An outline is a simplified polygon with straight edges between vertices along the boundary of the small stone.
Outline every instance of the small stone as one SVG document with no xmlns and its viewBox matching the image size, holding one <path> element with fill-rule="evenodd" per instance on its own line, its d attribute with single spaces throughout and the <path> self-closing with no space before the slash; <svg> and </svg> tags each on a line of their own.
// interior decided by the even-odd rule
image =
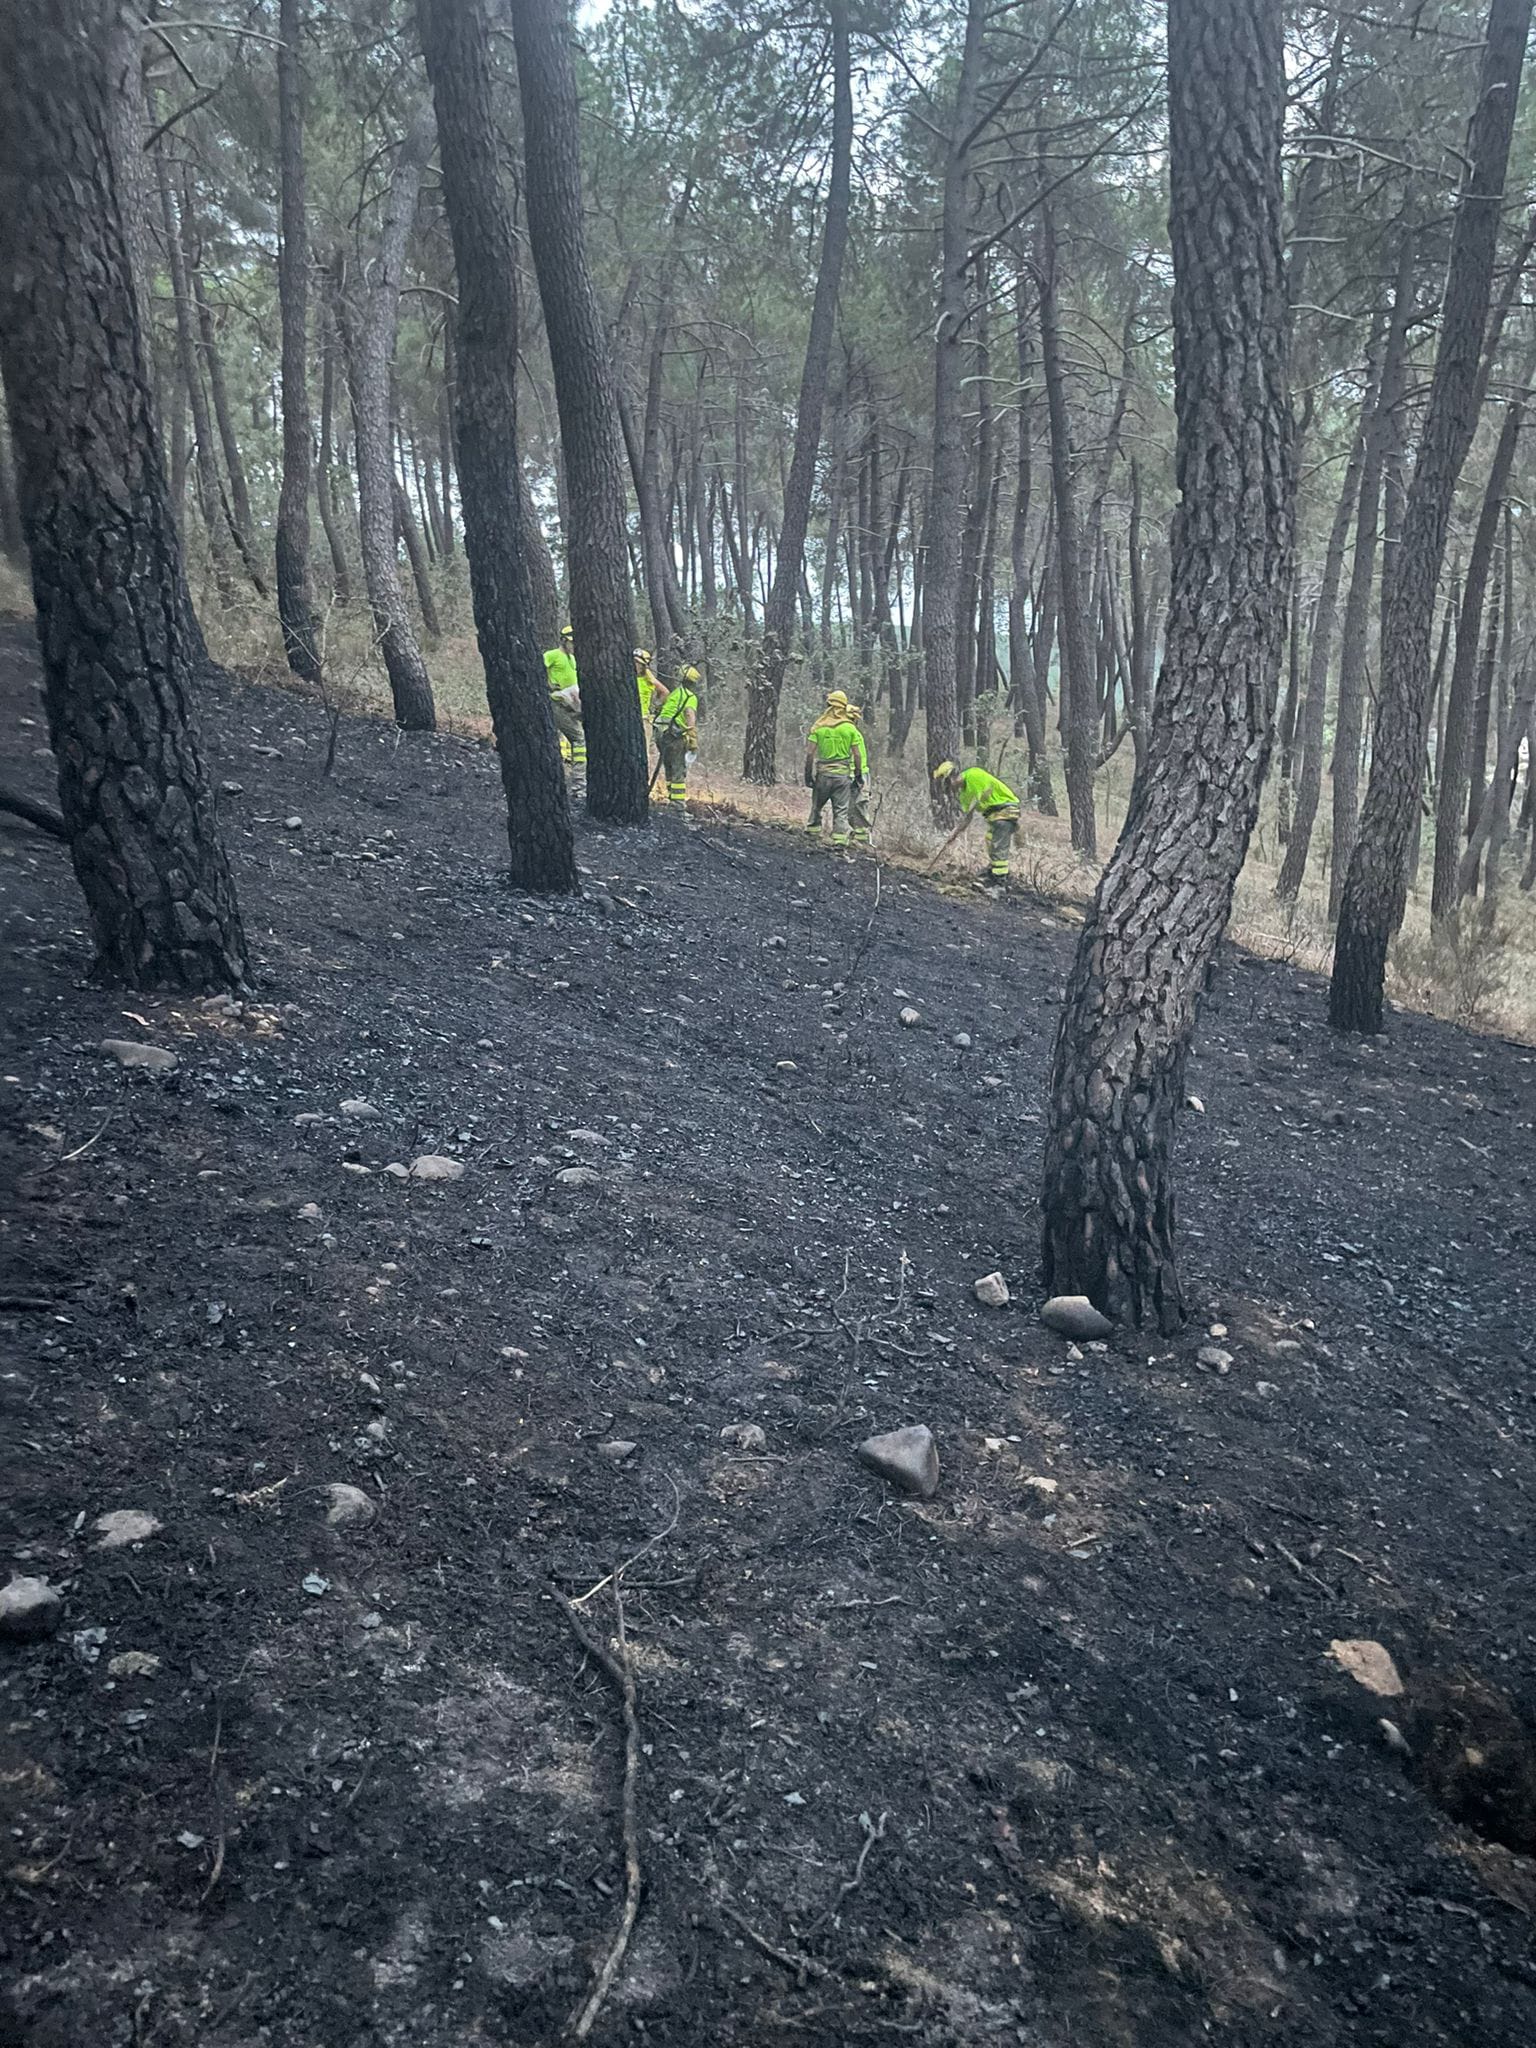
<svg viewBox="0 0 1536 2048">
<path fill-rule="evenodd" d="M 961 1050 L 971 1049 L 973 1041 L 970 1034 L 960 1030 L 954 1034 L 951 1041 L 954 1047 Z"/>
<path fill-rule="evenodd" d="M 567 1136 L 570 1143 L 583 1143 L 607 1148 L 613 1142 L 606 1136 L 591 1129 L 579 1128 L 568 1131 Z"/>
<path fill-rule="evenodd" d="M 1205 1114 L 1205 1106 L 1201 1098 L 1193 1094 L 1186 1096 L 1185 1106 L 1193 1112 L 1201 1115 Z"/>
<path fill-rule="evenodd" d="M 775 934 L 769 937 L 765 943 L 767 950 L 785 950 L 787 943 L 786 939 L 783 935 Z"/>
<path fill-rule="evenodd" d="M 161 1530 L 163 1524 L 153 1514 L 142 1510 L 124 1509 L 109 1512 L 97 1518 L 92 1525 L 98 1535 L 97 1550 L 115 1550 L 148 1540 Z"/>
<path fill-rule="evenodd" d="M 71 1638 L 72 1647 L 77 1660 L 87 1666 L 96 1665 L 107 1640 L 107 1629 L 98 1625 L 74 1631 Z"/>
<path fill-rule="evenodd" d="M 1029 1475 L 1020 1480 L 1023 1486 L 1036 1494 L 1043 1502 L 1055 1500 L 1060 1490 L 1059 1481 L 1046 1475 Z"/>
<path fill-rule="evenodd" d="M 115 1678 L 136 1677 L 153 1677 L 160 1669 L 160 1657 L 136 1649 L 117 1653 L 109 1660 L 107 1668 L 109 1675 Z"/>
<path fill-rule="evenodd" d="M 442 1155 L 420 1155 L 411 1164 L 408 1175 L 415 1180 L 427 1182 L 453 1182 L 464 1176 L 465 1168 L 461 1162 Z"/>
<path fill-rule="evenodd" d="M 1213 1370 L 1222 1375 L 1229 1373 L 1233 1362 L 1233 1354 L 1219 1346 L 1210 1344 L 1200 1347 L 1197 1353 L 1197 1363 L 1209 1370 Z"/>
<path fill-rule="evenodd" d="M 340 1104 L 341 1115 L 358 1120 L 377 1119 L 381 1113 L 371 1102 L 364 1098 L 352 1098 L 343 1100 Z"/>
<path fill-rule="evenodd" d="M 1266 1380 L 1259 1380 L 1256 1384 L 1256 1392 L 1263 1397 L 1273 1396 L 1281 1391 L 1276 1383 Z"/>
<path fill-rule="evenodd" d="M 325 1519 L 330 1526 L 340 1528 L 365 1526 L 375 1519 L 376 1507 L 372 1498 L 362 1489 L 352 1484 L 339 1482 L 329 1484 L 325 1489 L 329 1504 Z"/>
<path fill-rule="evenodd" d="M 315 1222 L 323 1220 L 323 1214 L 318 1204 L 312 1201 L 303 1204 L 296 1213 L 300 1220 Z"/>
<path fill-rule="evenodd" d="M 1381 1643 L 1372 1639 L 1334 1639 L 1329 1646 L 1329 1653 L 1346 1673 L 1368 1691 L 1382 1698 L 1400 1697 L 1404 1692 L 1403 1682 L 1392 1657 Z"/>
<path fill-rule="evenodd" d="M 168 1072 L 178 1065 L 178 1055 L 169 1049 L 139 1042 L 108 1038 L 100 1043 L 101 1052 L 116 1059 L 124 1068 L 139 1068 L 154 1072 Z"/>
<path fill-rule="evenodd" d="M 389 1427 L 386 1417 L 377 1417 L 366 1425 L 363 1433 L 366 1438 L 376 1444 L 382 1444 L 389 1436 Z"/>
<path fill-rule="evenodd" d="M 564 1186 L 580 1188 L 601 1186 L 603 1182 L 603 1175 L 593 1168 L 581 1166 L 572 1166 L 559 1170 L 554 1177 L 556 1182 Z"/>
<path fill-rule="evenodd" d="M 204 1845 L 206 1838 L 201 1834 L 188 1828 L 179 1832 L 175 1838 L 179 1846 L 189 1850 L 196 1850 Z"/>
<path fill-rule="evenodd" d="M 290 831 L 297 831 L 303 829 L 303 818 L 297 814 L 291 814 L 283 819 L 283 829 Z"/>
<path fill-rule="evenodd" d="M 906 1006 L 899 1012 L 899 1021 L 902 1026 L 912 1028 L 919 1026 L 922 1021 L 921 1013 L 914 1007 Z"/>
<path fill-rule="evenodd" d="M 63 1615 L 63 1597 L 44 1577 L 16 1576 L 0 1592 L 0 1639 L 15 1641 L 35 1641 L 45 1639 L 55 1631 Z"/>
<path fill-rule="evenodd" d="M 857 1456 L 865 1466 L 904 1493 L 925 1499 L 932 1498 L 939 1485 L 939 1458 L 932 1434 L 927 1425 L 911 1425 L 870 1437 L 858 1446 Z"/>
<path fill-rule="evenodd" d="M 636 1453 L 639 1445 L 629 1440 L 615 1439 L 599 1443 L 596 1447 L 598 1454 L 614 1464 L 622 1463 Z"/>
<path fill-rule="evenodd" d="M 244 785 L 237 781 L 231 780 L 225 780 L 220 783 L 220 793 L 227 796 L 237 796 L 244 793 Z"/>
<path fill-rule="evenodd" d="M 1083 1295 L 1060 1295 L 1047 1300 L 1040 1310 L 1040 1318 L 1047 1328 L 1067 1337 L 1086 1340 L 1106 1337 L 1113 1332 L 1114 1324 Z"/>
<path fill-rule="evenodd" d="M 383 1170 L 386 1175 L 398 1180 L 408 1180 L 411 1176 L 411 1170 L 400 1162 L 390 1162 Z"/>
<path fill-rule="evenodd" d="M 767 1446 L 766 1434 L 760 1426 L 751 1422 L 739 1422 L 725 1425 L 720 1432 L 721 1441 L 746 1453 L 759 1454 L 766 1452 Z"/>
<path fill-rule="evenodd" d="M 994 1271 L 977 1279 L 974 1283 L 974 1291 L 976 1298 L 982 1305 L 997 1308 L 1007 1305 L 1011 1297 L 1007 1284 L 1000 1272 Z"/>
<path fill-rule="evenodd" d="M 308 1596 L 316 1598 L 321 1597 L 330 1589 L 330 1581 L 319 1574 L 311 1572 L 301 1581 L 302 1589 Z"/>
<path fill-rule="evenodd" d="M 797 1063 L 789 1059 L 783 1059 L 775 1062 L 776 1070 L 792 1072 L 798 1071 Z"/>
<path fill-rule="evenodd" d="M 1223 1323 L 1215 1322 L 1209 1326 L 1207 1334 L 1213 1340 L 1225 1339 L 1228 1334 L 1227 1326 Z"/>
</svg>

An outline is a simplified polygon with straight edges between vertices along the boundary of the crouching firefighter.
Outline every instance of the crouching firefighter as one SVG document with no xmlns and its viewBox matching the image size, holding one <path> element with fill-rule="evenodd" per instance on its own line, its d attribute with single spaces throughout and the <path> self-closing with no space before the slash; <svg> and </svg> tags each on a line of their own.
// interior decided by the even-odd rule
<svg viewBox="0 0 1536 2048">
<path fill-rule="evenodd" d="M 954 761 L 944 761 L 933 772 L 933 780 L 944 785 L 957 797 L 964 815 L 961 832 L 979 812 L 987 827 L 987 865 L 979 879 L 985 887 L 1002 887 L 1009 878 L 1012 843 L 1020 821 L 1020 799 L 1002 780 L 977 765 L 962 771 Z"/>
</svg>

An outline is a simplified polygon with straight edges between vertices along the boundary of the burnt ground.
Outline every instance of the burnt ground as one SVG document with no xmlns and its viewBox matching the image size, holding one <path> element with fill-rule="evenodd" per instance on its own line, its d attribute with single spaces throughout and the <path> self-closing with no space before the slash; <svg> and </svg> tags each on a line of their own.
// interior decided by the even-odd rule
<svg viewBox="0 0 1536 2048">
<path fill-rule="evenodd" d="M 815 862 L 789 838 L 716 817 L 694 832 L 583 833 L 592 900 L 547 911 L 503 887 L 494 762 L 473 745 L 349 722 L 328 784 L 321 714 L 293 697 L 231 685 L 207 696 L 206 730 L 261 983 L 240 1012 L 91 988 L 77 896 L 59 848 L 0 825 L 4 960 L 3 1525 L 6 1562 L 64 1586 L 68 1615 L 52 1641 L 0 1650 L 5 2043 L 308 2048 L 552 2043 L 588 1988 L 622 1904 L 620 1706 L 547 1589 L 582 1595 L 621 1562 L 641 1726 L 639 1925 L 591 2038 L 677 2044 L 944 2042 L 1510 2045 L 1536 2040 L 1535 1865 L 1447 1818 L 1377 1734 L 1375 1702 L 1329 1662 L 1330 1638 L 1380 1637 L 1419 1688 L 1459 1669 L 1533 1700 L 1533 1053 L 1407 1015 L 1375 1046 L 1330 1037 L 1319 985 L 1277 964 L 1226 957 L 1204 1020 L 1181 1142 L 1188 1280 L 1202 1316 L 1177 1343 L 1124 1339 L 1078 1356 L 1036 1322 L 1034 1197 L 1044 1062 L 1073 930 L 1041 905 L 949 897 L 888 871 Z M 944 1477 L 931 1504 L 896 1500 L 851 1455 L 867 1431 L 921 1419 L 937 1434 Z M 4 730 L 33 789 L 48 787 L 31 643 L 13 626 L 0 643 Z M 175 1047 L 169 1078 L 122 1071 L 96 1049 L 110 1035 Z M 96 1548 L 97 1515 L 145 1509 L 164 1527 L 134 1549 Z M 324 1486 L 360 1486 L 378 1505 L 370 1527 L 329 1529 Z M 455 1184 L 402 1183 L 382 1169 L 429 1152 L 465 1164 Z M 1000 1265 L 1016 1301 L 985 1311 L 970 1283 Z M 1227 1374 L 1197 1362 L 1210 1322 L 1226 1325 Z M 617 1622 L 603 1591 L 582 1610 L 604 1637 Z"/>
</svg>

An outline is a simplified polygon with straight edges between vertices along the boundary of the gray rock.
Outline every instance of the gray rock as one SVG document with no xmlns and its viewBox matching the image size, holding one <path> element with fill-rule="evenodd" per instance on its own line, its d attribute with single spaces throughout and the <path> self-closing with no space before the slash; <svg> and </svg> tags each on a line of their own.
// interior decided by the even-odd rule
<svg viewBox="0 0 1536 2048">
<path fill-rule="evenodd" d="M 100 1047 L 102 1053 L 114 1058 L 124 1068 L 138 1068 L 154 1072 L 168 1072 L 178 1065 L 178 1055 L 169 1049 L 133 1041 L 109 1038 L 102 1041 Z"/>
<path fill-rule="evenodd" d="M 283 819 L 283 828 L 288 831 L 297 831 L 303 828 L 303 820 L 300 815 L 294 814 Z"/>
<path fill-rule="evenodd" d="M 420 1155 L 411 1164 L 408 1175 L 415 1180 L 427 1182 L 448 1182 L 455 1181 L 463 1176 L 465 1168 L 461 1162 L 441 1155 Z"/>
<path fill-rule="evenodd" d="M 1063 1295 L 1050 1298 L 1040 1309 L 1040 1318 L 1047 1328 L 1065 1336 L 1081 1340 L 1103 1338 L 1112 1333 L 1114 1326 L 1084 1295 Z"/>
<path fill-rule="evenodd" d="M 1233 1361 L 1233 1354 L 1221 1346 L 1209 1344 L 1199 1348 L 1196 1361 L 1202 1366 L 1224 1375 L 1230 1372 Z"/>
<path fill-rule="evenodd" d="M 766 1434 L 758 1424 L 750 1422 L 737 1422 L 724 1426 L 720 1432 L 721 1440 L 728 1445 L 749 1454 L 763 1454 L 767 1448 Z"/>
<path fill-rule="evenodd" d="M 870 1437 L 858 1446 L 857 1457 L 866 1467 L 906 1494 L 927 1499 L 936 1493 L 939 1482 L 939 1459 L 932 1433 L 926 1425 L 912 1425 Z"/>
<path fill-rule="evenodd" d="M 115 1550 L 148 1540 L 161 1530 L 162 1524 L 156 1516 L 144 1510 L 122 1509 L 103 1514 L 92 1524 L 98 1538 L 95 1548 L 103 1550 Z"/>
<path fill-rule="evenodd" d="M 243 793 L 244 785 L 235 780 L 226 780 L 220 783 L 220 793 L 227 796 L 237 796 Z"/>
<path fill-rule="evenodd" d="M 0 1592 L 0 1639 L 22 1642 L 43 1640 L 54 1632 L 63 1616 L 63 1596 L 42 1577 L 16 1576 Z"/>
<path fill-rule="evenodd" d="M 899 1012 L 899 1021 L 903 1027 L 914 1028 L 922 1023 L 921 1013 L 915 1008 L 909 1005 Z"/>
<path fill-rule="evenodd" d="M 629 1440 L 616 1439 L 599 1443 L 596 1448 L 599 1455 L 615 1464 L 621 1463 L 634 1455 L 638 1448 L 636 1443 Z"/>
<path fill-rule="evenodd" d="M 974 1283 L 974 1292 L 977 1300 L 983 1305 L 996 1308 L 1007 1305 L 1011 1297 L 1007 1284 L 1000 1272 L 995 1271 L 977 1279 Z"/>
<path fill-rule="evenodd" d="M 954 1033 L 951 1041 L 955 1048 L 962 1050 L 967 1050 L 971 1048 L 973 1042 L 970 1034 L 963 1031 Z"/>
<path fill-rule="evenodd" d="M 340 1102 L 340 1111 L 342 1115 L 355 1120 L 377 1119 L 381 1113 L 371 1102 L 364 1098 L 350 1098 Z"/>
<path fill-rule="evenodd" d="M 585 1188 L 597 1187 L 603 1185 L 603 1175 L 595 1169 L 584 1166 L 576 1165 L 561 1169 L 554 1176 L 556 1182 L 566 1187 Z"/>
<path fill-rule="evenodd" d="M 329 1502 L 326 1517 L 327 1522 L 331 1527 L 342 1528 L 366 1526 L 374 1520 L 377 1512 L 374 1500 L 362 1489 L 350 1483 L 330 1483 L 324 1490 Z"/>
<path fill-rule="evenodd" d="M 109 1675 L 115 1678 L 138 1677 L 151 1678 L 159 1672 L 161 1661 L 157 1655 L 136 1650 L 129 1650 L 110 1657 L 107 1668 Z"/>
</svg>

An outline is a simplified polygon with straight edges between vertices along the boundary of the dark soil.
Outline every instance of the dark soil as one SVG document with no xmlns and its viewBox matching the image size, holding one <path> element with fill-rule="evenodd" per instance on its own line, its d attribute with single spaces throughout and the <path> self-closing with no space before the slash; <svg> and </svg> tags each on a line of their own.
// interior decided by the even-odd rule
<svg viewBox="0 0 1536 2048">
<path fill-rule="evenodd" d="M 646 1746 L 637 1783 L 643 1906 L 595 2042 L 1146 2044 L 1526 2044 L 1536 2039 L 1535 1865 L 1446 1817 L 1380 1737 L 1375 1701 L 1329 1661 L 1330 1638 L 1379 1637 L 1419 1689 L 1476 1682 L 1527 1707 L 1536 1690 L 1532 1634 L 1534 1055 L 1410 1016 L 1374 1045 L 1333 1039 L 1315 981 L 1235 954 L 1217 972 L 1181 1135 L 1187 1277 L 1201 1316 L 1182 1340 L 1070 1349 L 1034 1318 L 1041 1082 L 1072 926 L 1039 905 L 946 895 L 732 821 L 581 838 L 591 899 L 548 910 L 505 889 L 494 762 L 473 745 L 348 722 L 329 783 L 322 713 L 286 694 L 212 688 L 205 726 L 261 985 L 241 1012 L 95 990 L 64 850 L 18 824 L 0 824 L 5 1007 L 0 1335 L 7 1561 L 68 1591 L 59 1635 L 2 1653 L 5 2040 L 55 2048 L 341 2048 L 552 2043 L 590 1985 L 622 1907 L 620 1704 L 547 1589 L 583 1594 L 626 1558 L 624 1614 Z M 934 1502 L 897 1500 L 854 1461 L 865 1433 L 927 1421 L 944 1463 Z M 0 649 L 13 778 L 48 793 L 35 658 L 17 627 Z M 169 1079 L 119 1070 L 97 1045 L 126 1035 L 177 1049 Z M 131 1507 L 164 1523 L 138 1548 L 95 1549 L 94 1518 Z M 345 1480 L 377 1500 L 371 1527 L 328 1529 L 322 1488 Z M 456 1184 L 402 1183 L 382 1169 L 429 1152 L 465 1163 Z M 998 1266 L 1016 1301 L 983 1310 L 971 1282 Z M 609 1638 L 617 1615 L 602 1591 L 582 1611 Z M 1229 1372 L 1196 1361 L 1220 1322 Z"/>
</svg>

